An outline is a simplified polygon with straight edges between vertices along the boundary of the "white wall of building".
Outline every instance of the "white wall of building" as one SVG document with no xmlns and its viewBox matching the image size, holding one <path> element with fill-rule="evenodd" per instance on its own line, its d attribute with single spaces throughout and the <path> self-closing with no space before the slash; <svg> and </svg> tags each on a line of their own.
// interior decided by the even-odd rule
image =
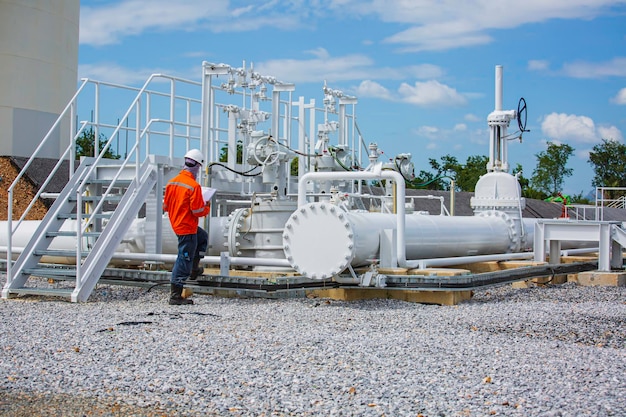
<svg viewBox="0 0 626 417">
<path fill-rule="evenodd" d="M 80 0 L 0 0 L 0 155 L 30 156 L 77 89 L 77 78 Z M 56 132 L 54 139 L 39 156 L 57 158 L 68 145 L 68 138 L 60 139 L 60 133 Z M 69 129 L 67 119 L 62 128 Z"/>
</svg>

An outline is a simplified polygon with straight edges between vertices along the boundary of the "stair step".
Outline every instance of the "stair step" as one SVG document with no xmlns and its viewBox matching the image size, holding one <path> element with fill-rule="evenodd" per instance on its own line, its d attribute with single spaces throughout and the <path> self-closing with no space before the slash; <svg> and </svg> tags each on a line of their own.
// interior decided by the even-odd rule
<svg viewBox="0 0 626 417">
<path fill-rule="evenodd" d="M 75 258 L 76 254 L 76 251 L 70 250 L 47 249 L 45 250 L 36 250 L 32 252 L 36 256 L 47 256 L 64 257 L 68 257 Z M 82 252 L 82 257 L 86 257 L 90 252 Z"/>
<path fill-rule="evenodd" d="M 43 277 L 48 277 L 52 278 L 65 277 L 76 278 L 76 268 L 60 268 L 56 267 L 52 268 L 38 267 L 40 268 L 36 268 L 24 269 L 22 273 L 28 275 Z"/>
<path fill-rule="evenodd" d="M 45 288 L 25 287 L 20 288 L 14 288 L 9 290 L 9 294 L 28 295 L 37 295 L 48 296 L 65 297 L 70 298 L 74 290 L 73 288 Z"/>
<path fill-rule="evenodd" d="M 49 237 L 57 237 L 61 236 L 68 237 L 76 237 L 77 233 L 74 231 L 58 231 L 54 232 L 46 232 L 46 236 Z M 101 234 L 101 232 L 86 232 L 81 234 L 84 237 L 99 237 Z"/>
<path fill-rule="evenodd" d="M 117 194 L 107 195 L 106 200 L 108 202 L 120 202 L 123 197 L 123 195 Z M 103 198 L 100 196 L 84 196 L 80 199 L 84 202 L 98 202 Z M 76 203 L 77 201 L 77 197 L 73 195 L 73 196 L 68 197 L 68 201 L 71 202 Z"/>
<path fill-rule="evenodd" d="M 73 220 L 77 219 L 77 214 L 75 213 L 61 213 L 57 215 L 57 218 L 61 220 L 68 219 L 73 219 Z M 113 213 L 103 213 L 101 214 L 95 214 L 93 217 L 97 219 L 107 219 L 111 217 Z M 91 214 L 83 213 L 82 216 L 83 219 L 88 218 L 92 216 Z"/>
<path fill-rule="evenodd" d="M 101 178 L 97 178 L 95 179 L 91 179 L 86 182 L 89 184 L 99 184 L 108 185 L 112 184 L 112 180 L 111 179 Z M 131 179 L 117 179 L 115 182 L 114 187 L 125 187 L 129 186 L 132 181 Z"/>
</svg>

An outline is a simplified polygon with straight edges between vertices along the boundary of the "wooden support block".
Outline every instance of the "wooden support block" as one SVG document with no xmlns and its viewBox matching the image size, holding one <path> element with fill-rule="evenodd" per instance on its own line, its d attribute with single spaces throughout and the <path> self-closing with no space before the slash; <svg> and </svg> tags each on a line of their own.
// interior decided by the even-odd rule
<svg viewBox="0 0 626 417">
<path fill-rule="evenodd" d="M 500 268 L 503 270 L 513 269 L 523 267 L 541 266 L 547 264 L 547 262 L 538 262 L 530 260 L 512 260 L 508 261 L 503 261 L 499 262 Z"/>
<path fill-rule="evenodd" d="M 300 274 L 294 271 L 264 271 L 242 270 L 237 270 L 231 269 L 228 274 L 232 276 L 248 277 L 264 279 L 271 279 L 281 277 L 288 277 L 299 276 Z M 220 270 L 213 268 L 204 268 L 204 275 L 220 275 Z"/>
<path fill-rule="evenodd" d="M 579 285 L 586 286 L 626 286 L 626 272 L 621 271 L 617 272 L 588 271 L 587 271 L 578 274 L 577 281 Z"/>
<path fill-rule="evenodd" d="M 388 292 L 393 296 L 388 298 L 398 299 L 410 302 L 429 304 L 446 305 L 456 305 L 461 302 L 471 299 L 473 292 L 471 291 L 409 291 L 411 290 L 393 291 Z"/>
<path fill-rule="evenodd" d="M 452 276 L 467 275 L 471 273 L 469 269 L 449 268 L 425 268 L 423 269 L 412 269 L 408 271 L 409 276 L 410 275 L 439 276 Z"/>
<path fill-rule="evenodd" d="M 501 268 L 498 261 L 486 261 L 484 262 L 479 262 L 464 264 L 456 265 L 456 268 L 462 269 L 466 269 L 470 271 L 475 274 L 479 273 L 499 271 Z"/>
<path fill-rule="evenodd" d="M 594 255 L 578 256 L 565 256 L 561 257 L 561 263 L 570 264 L 568 263 L 589 262 L 593 262 L 598 261 L 598 256 L 596 253 L 594 257 Z"/>
<path fill-rule="evenodd" d="M 406 268 L 402 268 L 396 267 L 398 268 L 379 268 L 378 271 L 379 274 L 390 275 L 407 275 L 408 269 Z"/>
<path fill-rule="evenodd" d="M 472 291 L 434 291 L 400 290 L 372 289 L 363 288 L 339 288 L 335 289 L 313 290 L 310 293 L 314 296 L 325 298 L 330 298 L 335 300 L 350 301 L 369 299 L 395 299 L 409 302 L 429 304 L 446 305 L 455 305 L 462 301 L 471 299 L 472 295 Z"/>
</svg>

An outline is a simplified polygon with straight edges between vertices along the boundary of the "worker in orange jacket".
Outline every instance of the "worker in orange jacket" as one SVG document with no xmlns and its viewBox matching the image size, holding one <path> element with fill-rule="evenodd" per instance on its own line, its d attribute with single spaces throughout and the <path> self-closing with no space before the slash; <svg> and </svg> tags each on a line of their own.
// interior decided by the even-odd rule
<svg viewBox="0 0 626 417">
<path fill-rule="evenodd" d="M 173 267 L 171 277 L 171 291 L 169 305 L 180 305 L 193 304 L 193 300 L 182 297 L 183 286 L 188 278 L 194 279 L 204 271 L 198 264 L 208 248 L 208 233 L 199 226 L 199 218 L 206 216 L 210 213 L 210 202 L 205 202 L 202 194 L 202 190 L 196 179 L 204 160 L 202 153 L 197 149 L 192 149 L 185 154 L 185 164 L 180 173 L 168 182 L 166 186 L 163 204 L 164 211 L 168 213 L 169 219 L 174 232 L 178 238 L 178 251 L 177 258 Z"/>
</svg>

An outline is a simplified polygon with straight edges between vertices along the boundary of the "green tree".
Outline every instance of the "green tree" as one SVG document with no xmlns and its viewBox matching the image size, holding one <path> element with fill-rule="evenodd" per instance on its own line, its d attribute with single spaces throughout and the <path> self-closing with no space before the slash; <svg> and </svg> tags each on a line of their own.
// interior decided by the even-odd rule
<svg viewBox="0 0 626 417">
<path fill-rule="evenodd" d="M 602 139 L 602 143 L 595 145 L 589 155 L 588 162 L 592 165 L 595 174 L 592 183 L 593 186 L 616 187 L 626 187 L 626 145 L 612 139 Z"/>
<path fill-rule="evenodd" d="M 237 153 L 236 163 L 240 163 L 240 165 L 243 161 L 243 145 L 241 140 L 239 140 L 238 139 L 236 147 Z M 225 145 L 220 149 L 219 161 L 224 163 L 228 161 L 228 147 L 229 146 Z"/>
<path fill-rule="evenodd" d="M 468 156 L 465 164 L 460 164 L 455 156 L 445 155 L 438 160 L 429 159 L 429 163 L 431 167 L 432 171 L 420 171 L 413 183 L 414 187 L 436 190 L 450 190 L 450 183 L 449 179 L 455 179 L 455 189 L 458 191 L 474 191 L 477 182 L 481 175 L 486 174 L 486 165 L 489 157 L 481 155 Z"/>
<path fill-rule="evenodd" d="M 454 178 L 459 165 L 457 159 L 454 157 L 449 155 L 441 156 L 440 161 L 429 157 L 429 164 L 435 173 L 427 171 L 421 170 L 413 182 L 413 187 L 434 190 L 449 189 L 449 183 L 443 179 L 446 177 L 450 177 Z"/>
<path fill-rule="evenodd" d="M 467 158 L 465 165 L 459 165 L 455 168 L 456 174 L 456 185 L 459 190 L 471 192 L 475 191 L 475 187 L 480 177 L 487 172 L 486 167 L 489 157 L 482 155 L 474 155 Z"/>
<path fill-rule="evenodd" d="M 93 128 L 88 129 L 83 131 L 76 141 L 76 156 L 77 160 L 81 156 L 95 157 L 94 153 L 95 137 L 95 132 Z M 108 140 L 103 133 L 99 134 L 98 149 L 99 153 L 104 147 Z M 104 154 L 104 158 L 113 159 L 120 159 L 120 156 L 112 151 L 111 147 L 109 147 Z"/>
<path fill-rule="evenodd" d="M 549 141 L 547 150 L 536 154 L 537 160 L 537 165 L 531 178 L 531 186 L 536 190 L 551 195 L 555 195 L 562 190 L 563 180 L 573 174 L 573 169 L 566 167 L 569 157 L 574 153 L 574 148 L 567 144 L 562 144 L 558 145 Z"/>
<path fill-rule="evenodd" d="M 518 177 L 518 181 L 520 185 L 522 192 L 522 196 L 526 198 L 530 198 L 534 199 L 543 200 L 549 196 L 544 192 L 537 190 L 530 185 L 530 180 L 523 176 L 523 168 L 521 164 L 517 163 L 516 167 L 512 170 L 512 174 L 515 175 L 519 173 Z"/>
</svg>

